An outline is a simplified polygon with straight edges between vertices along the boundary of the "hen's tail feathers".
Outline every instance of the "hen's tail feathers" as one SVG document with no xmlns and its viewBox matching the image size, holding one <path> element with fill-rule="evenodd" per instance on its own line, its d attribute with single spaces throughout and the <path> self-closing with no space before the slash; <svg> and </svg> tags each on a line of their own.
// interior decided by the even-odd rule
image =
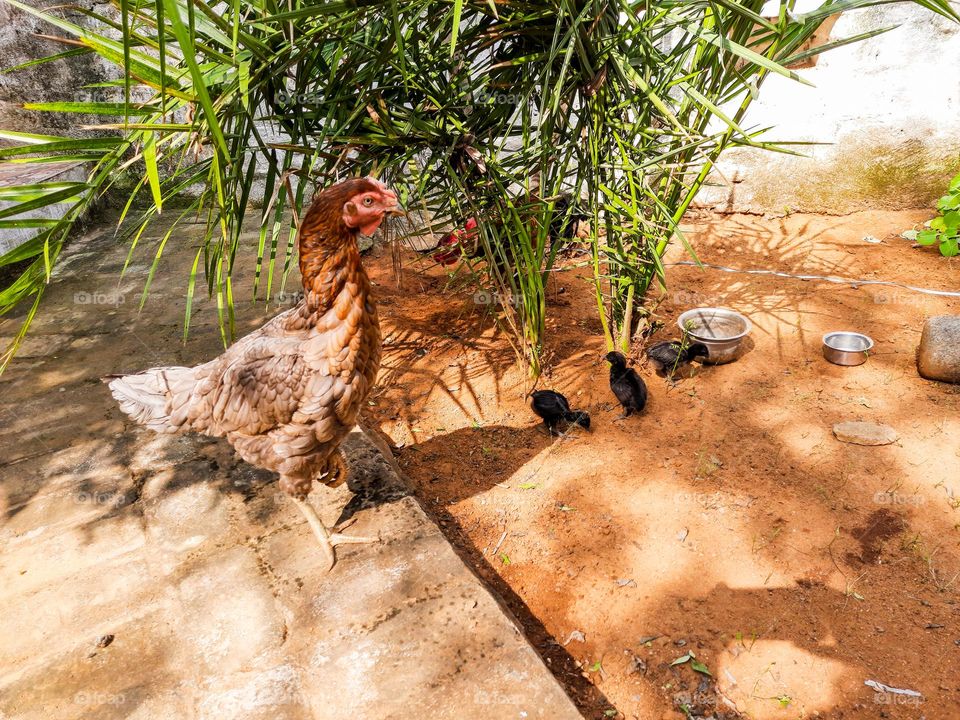
<svg viewBox="0 0 960 720">
<path fill-rule="evenodd" d="M 185 413 L 176 411 L 184 406 L 196 382 L 195 369 L 186 367 L 161 367 L 150 369 L 138 374 L 123 376 L 107 376 L 102 378 L 108 385 L 121 410 L 138 423 L 158 432 L 172 433 L 179 430 L 185 419 Z"/>
</svg>

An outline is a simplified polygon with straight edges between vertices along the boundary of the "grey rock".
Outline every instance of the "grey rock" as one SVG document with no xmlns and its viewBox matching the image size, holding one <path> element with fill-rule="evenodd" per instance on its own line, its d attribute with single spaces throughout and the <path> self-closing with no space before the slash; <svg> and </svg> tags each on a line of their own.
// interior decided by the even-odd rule
<svg viewBox="0 0 960 720">
<path fill-rule="evenodd" d="M 842 442 L 861 445 L 872 446 L 888 445 L 893 443 L 899 438 L 896 430 L 890 426 L 869 422 L 845 421 L 834 425 L 833 430 L 835 437 Z"/>
<path fill-rule="evenodd" d="M 960 383 L 960 316 L 945 315 L 928 318 L 924 326 L 917 356 L 918 370 L 921 376 L 928 379 L 954 383 Z"/>
</svg>

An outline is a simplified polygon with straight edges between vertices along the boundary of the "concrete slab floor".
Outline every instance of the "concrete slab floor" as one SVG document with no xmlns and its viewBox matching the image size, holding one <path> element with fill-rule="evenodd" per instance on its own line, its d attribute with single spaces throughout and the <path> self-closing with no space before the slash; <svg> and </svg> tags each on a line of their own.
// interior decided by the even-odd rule
<svg viewBox="0 0 960 720">
<path fill-rule="evenodd" d="M 351 534 L 381 534 L 381 544 L 343 547 L 335 570 L 324 576 L 313 536 L 294 506 L 278 491 L 272 475 L 240 462 L 226 443 L 197 436 L 157 436 L 127 422 L 98 376 L 161 364 L 191 364 L 221 351 L 214 304 L 200 299 L 191 343 L 180 344 L 185 276 L 180 271 L 196 253 L 196 235 L 187 228 L 169 248 L 169 265 L 155 277 L 146 311 L 138 314 L 139 292 L 150 263 L 142 261 L 119 285 L 116 265 L 122 254 L 109 229 L 89 233 L 66 250 L 68 263 L 50 285 L 28 345 L 0 379 L 0 719 L 149 718 L 320 720 L 579 718 L 579 713 L 505 611 L 460 559 L 405 486 L 389 454 L 376 439 L 357 429 L 345 442 L 351 473 L 350 487 L 314 491 L 313 499 L 327 523 L 356 516 Z M 241 302 L 237 320 L 240 335 L 278 310 Z M 15 334 L 19 317 L 0 320 L 0 344 Z M 250 292 L 251 274 L 239 270 L 236 296 Z M 144 259 L 155 253 L 155 240 L 141 240 Z"/>
</svg>

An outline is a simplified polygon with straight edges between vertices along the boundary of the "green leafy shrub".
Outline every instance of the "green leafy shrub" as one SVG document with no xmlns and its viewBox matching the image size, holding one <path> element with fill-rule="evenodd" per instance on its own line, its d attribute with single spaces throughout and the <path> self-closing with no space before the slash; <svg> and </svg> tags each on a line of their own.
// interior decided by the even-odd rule
<svg viewBox="0 0 960 720">
<path fill-rule="evenodd" d="M 121 238 L 129 245 L 128 262 L 139 252 L 150 264 L 141 305 L 167 245 L 183 241 L 177 225 L 198 220 L 205 231 L 187 275 L 183 337 L 190 327 L 195 292 L 215 298 L 224 345 L 235 337 L 232 275 L 237 257 L 256 258 L 252 300 L 269 298 L 292 266 L 298 220 L 314 189 L 351 174 L 376 173 L 400 192 L 402 202 L 428 219 L 431 236 L 476 217 L 483 259 L 480 277 L 502 299 L 497 314 L 533 374 L 539 373 L 548 309 L 545 287 L 560 245 L 548 236 L 556 212 L 571 217 L 575 206 L 589 221 L 590 268 L 606 345 L 627 350 L 650 283 L 665 283 L 662 257 L 673 238 L 685 242 L 678 225 L 722 152 L 737 146 L 796 153 L 790 145 L 767 140 L 766 129 L 747 124 L 747 112 L 769 76 L 810 84 L 790 68 L 814 55 L 887 32 L 884 26 L 810 48 L 808 42 L 827 18 L 841 12 L 886 4 L 891 0 L 829 0 L 810 13 L 794 13 L 795 0 L 781 0 L 775 17 L 762 17 L 763 0 L 394 0 L 235 0 L 230 4 L 201 0 L 112 0 L 94 7 L 68 6 L 94 23 L 76 25 L 63 5 L 3 0 L 55 29 L 43 37 L 68 47 L 30 63 L 62 62 L 80 52 L 112 64 L 121 79 L 104 85 L 98 102 L 86 102 L 86 88 L 76 88 L 55 102 L 24 102 L 26 110 L 95 116 L 94 136 L 51 136 L 0 128 L 0 163 L 86 162 L 90 171 L 85 183 L 31 183 L 1 189 L 0 228 L 37 228 L 36 237 L 0 258 L 11 279 L 0 281 L 0 316 L 23 304 L 30 307 L 20 331 L 0 358 L 0 370 L 20 344 L 78 219 L 105 194 L 128 193 Z M 163 209 L 164 237 L 156 249 L 137 246 Z M 955 20 L 960 17 L 948 0 L 913 0 L 915 4 Z M 55 219 L 35 218 L 34 210 L 66 204 L 66 213 Z M 250 214 L 259 222 L 258 237 L 251 239 L 240 231 Z M 251 210 L 260 185 L 265 209 Z"/>
<path fill-rule="evenodd" d="M 955 257 L 960 251 L 960 173 L 951 180 L 947 194 L 938 200 L 937 209 L 941 214 L 930 222 L 927 229 L 917 232 L 913 238 L 918 244 L 926 246 L 938 245 L 941 255 L 948 257 Z"/>
</svg>

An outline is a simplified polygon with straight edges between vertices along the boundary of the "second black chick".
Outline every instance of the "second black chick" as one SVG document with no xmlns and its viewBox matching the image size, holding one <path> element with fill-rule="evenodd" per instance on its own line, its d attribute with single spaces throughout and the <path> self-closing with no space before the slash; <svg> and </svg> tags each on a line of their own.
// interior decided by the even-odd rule
<svg viewBox="0 0 960 720">
<path fill-rule="evenodd" d="M 610 385 L 611 389 L 623 408 L 622 419 L 634 412 L 642 412 L 647 400 L 647 390 L 645 384 L 634 369 L 627 367 L 625 356 L 619 352 L 609 352 L 604 358 L 611 364 L 610 375 Z"/>
<path fill-rule="evenodd" d="M 702 343 L 693 343 L 683 347 L 680 341 L 671 340 L 657 343 L 646 350 L 646 354 L 658 373 L 671 375 L 682 366 L 697 358 L 707 358 L 709 349 Z"/>
<path fill-rule="evenodd" d="M 551 390 L 542 390 L 531 393 L 533 411 L 542 418 L 550 433 L 554 434 L 562 421 L 572 425 L 574 424 L 586 429 L 590 428 L 590 415 L 583 411 L 571 411 L 568 401 L 561 393 Z"/>
</svg>

